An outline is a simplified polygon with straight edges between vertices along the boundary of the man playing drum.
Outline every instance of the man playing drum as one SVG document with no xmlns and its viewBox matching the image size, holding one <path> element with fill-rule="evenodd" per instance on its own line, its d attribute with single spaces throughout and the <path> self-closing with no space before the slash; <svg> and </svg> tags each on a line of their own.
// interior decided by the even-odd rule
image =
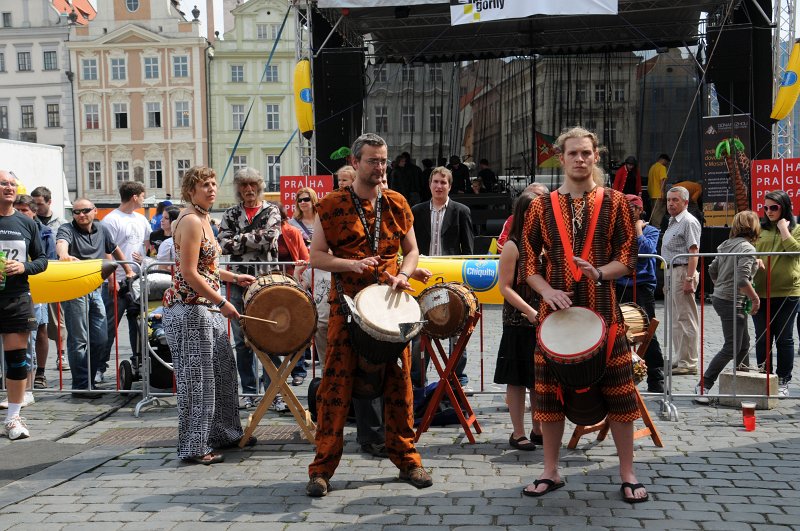
<svg viewBox="0 0 800 531">
<path fill-rule="evenodd" d="M 577 126 L 558 137 L 559 158 L 565 173 L 565 181 L 558 190 L 533 201 L 526 214 L 520 253 L 520 277 L 541 295 L 540 318 L 574 305 L 590 308 L 600 315 L 610 329 L 611 339 L 605 343 L 613 346 L 604 374 L 598 384 L 608 408 L 608 420 L 619 457 L 622 499 L 631 503 L 646 501 L 649 497 L 644 487 L 637 481 L 633 467 L 633 421 L 639 417 L 629 351 L 621 314 L 616 301 L 613 281 L 631 273 L 636 265 L 637 251 L 632 212 L 623 194 L 606 188 L 600 196 L 592 177 L 593 168 L 599 160 L 597 135 Z M 565 485 L 558 468 L 559 453 L 564 427 L 564 408 L 562 388 L 545 359 L 541 348 L 535 353 L 535 420 L 542 422 L 544 469 L 538 480 L 523 489 L 523 495 L 538 497 Z M 537 259 L 544 250 L 549 258 L 543 271 Z"/>
<path fill-rule="evenodd" d="M 410 290 L 409 278 L 415 270 L 419 254 L 413 229 L 413 220 L 409 206 L 403 196 L 391 190 L 381 190 L 381 180 L 386 172 L 387 148 L 385 141 L 375 134 L 365 134 L 357 138 L 352 148 L 356 178 L 351 189 L 340 190 L 327 194 L 319 204 L 310 250 L 312 266 L 334 273 L 346 295 L 353 297 L 364 288 L 379 281 L 387 283 L 397 290 Z M 317 454 L 309 469 L 308 495 L 314 497 L 325 496 L 330 488 L 329 481 L 340 461 L 343 449 L 343 433 L 353 389 L 357 359 L 352 347 L 341 305 L 337 283 L 332 281 L 328 330 L 328 346 L 324 371 L 318 394 L 318 422 L 316 434 Z M 399 363 L 387 363 L 384 388 L 386 433 L 386 446 L 390 459 L 400 470 L 400 478 L 419 488 L 431 487 L 432 479 L 421 465 L 421 458 L 414 445 L 412 388 L 410 378 L 410 350 L 407 346 L 401 356 L 402 367 Z M 400 248 L 404 258 L 402 267 L 398 266 L 397 259 Z M 372 250 L 377 225 L 377 254 Z"/>
</svg>

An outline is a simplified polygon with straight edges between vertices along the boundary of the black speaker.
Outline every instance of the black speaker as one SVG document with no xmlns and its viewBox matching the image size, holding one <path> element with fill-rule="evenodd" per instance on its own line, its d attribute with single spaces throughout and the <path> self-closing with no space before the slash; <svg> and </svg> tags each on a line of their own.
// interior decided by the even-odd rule
<svg viewBox="0 0 800 531">
<path fill-rule="evenodd" d="M 334 32 L 313 62 L 313 87 L 315 130 L 317 154 L 317 173 L 324 174 L 333 173 L 346 162 L 344 159 L 332 160 L 329 155 L 343 146 L 350 147 L 355 139 L 361 134 L 363 113 L 364 85 L 364 70 L 365 54 L 363 48 L 346 48 L 340 36 Z M 318 50 L 330 33 L 331 25 L 315 11 L 312 19 L 313 29 L 312 41 L 314 50 Z"/>
</svg>

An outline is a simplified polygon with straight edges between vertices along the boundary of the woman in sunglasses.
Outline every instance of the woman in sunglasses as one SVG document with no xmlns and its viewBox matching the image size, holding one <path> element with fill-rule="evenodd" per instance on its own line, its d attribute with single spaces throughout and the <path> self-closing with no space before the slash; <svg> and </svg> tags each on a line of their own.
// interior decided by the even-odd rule
<svg viewBox="0 0 800 531">
<path fill-rule="evenodd" d="M 296 194 L 296 206 L 293 218 L 290 220 L 290 224 L 299 229 L 302 233 L 307 247 L 310 245 L 318 201 L 317 193 L 309 187 L 303 187 L 298 190 Z"/>
<path fill-rule="evenodd" d="M 763 364 L 772 348 L 772 343 L 776 343 L 777 363 L 774 357 L 770 357 L 770 371 L 777 369 L 780 396 L 787 396 L 794 360 L 793 332 L 798 302 L 800 298 L 800 255 L 788 256 L 760 256 L 764 266 L 755 274 L 754 285 L 757 295 L 763 300 L 759 311 L 753 316 L 756 339 L 756 355 L 759 365 Z M 800 252 L 800 229 L 792 212 L 792 200 L 785 191 L 778 190 L 766 193 L 764 203 L 764 216 L 761 221 L 761 233 L 755 245 L 757 252 Z M 767 313 L 769 309 L 769 345 L 767 345 Z"/>
</svg>

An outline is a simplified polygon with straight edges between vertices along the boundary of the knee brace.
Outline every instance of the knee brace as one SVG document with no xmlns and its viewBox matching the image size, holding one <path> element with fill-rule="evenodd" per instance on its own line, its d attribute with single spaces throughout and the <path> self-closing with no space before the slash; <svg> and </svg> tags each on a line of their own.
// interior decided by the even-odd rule
<svg viewBox="0 0 800 531">
<path fill-rule="evenodd" d="M 18 349 L 14 350 L 5 350 L 6 377 L 10 380 L 26 380 L 28 376 L 28 364 L 26 353 L 26 349 Z"/>
</svg>

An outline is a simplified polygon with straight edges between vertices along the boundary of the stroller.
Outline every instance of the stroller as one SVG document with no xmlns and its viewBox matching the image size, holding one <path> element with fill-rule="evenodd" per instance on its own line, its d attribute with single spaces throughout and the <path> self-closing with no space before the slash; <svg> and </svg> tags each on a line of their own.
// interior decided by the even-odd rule
<svg viewBox="0 0 800 531">
<path fill-rule="evenodd" d="M 149 359 L 149 383 L 152 388 L 163 389 L 172 389 L 173 382 L 172 357 L 168 347 L 166 338 L 162 323 L 163 309 L 160 304 L 165 290 L 173 283 L 170 273 L 158 272 L 148 273 L 148 300 L 146 317 L 147 321 L 147 338 L 146 347 Z M 124 390 L 131 390 L 133 382 L 142 380 L 143 363 L 141 352 L 135 352 L 130 360 L 120 361 L 119 370 L 120 387 Z M 138 303 L 141 297 L 142 283 L 138 276 L 129 281 L 128 296 Z"/>
</svg>

